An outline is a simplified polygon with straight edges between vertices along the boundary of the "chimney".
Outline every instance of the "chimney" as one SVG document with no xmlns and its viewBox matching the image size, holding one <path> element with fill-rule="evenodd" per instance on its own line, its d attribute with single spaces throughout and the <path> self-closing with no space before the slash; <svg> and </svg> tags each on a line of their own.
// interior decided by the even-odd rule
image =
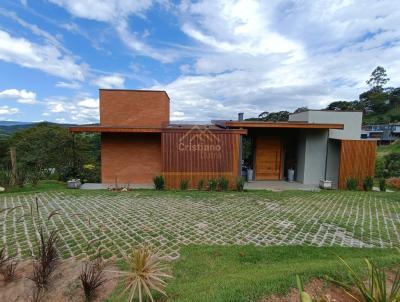
<svg viewBox="0 0 400 302">
<path fill-rule="evenodd" d="M 240 112 L 242 113 L 238 113 L 238 121 L 243 121 L 243 119 L 244 113 Z"/>
</svg>

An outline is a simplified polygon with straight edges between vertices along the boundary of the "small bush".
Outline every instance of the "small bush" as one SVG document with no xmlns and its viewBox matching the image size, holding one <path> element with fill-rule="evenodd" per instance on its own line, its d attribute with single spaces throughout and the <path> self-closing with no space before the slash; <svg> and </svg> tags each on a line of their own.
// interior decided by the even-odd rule
<svg viewBox="0 0 400 302">
<path fill-rule="evenodd" d="M 98 256 L 95 260 L 91 261 L 87 261 L 85 262 L 80 274 L 80 279 L 83 290 L 85 295 L 86 301 L 91 301 L 94 296 L 96 289 L 103 285 L 106 281 L 104 274 L 104 270 L 105 264 L 103 260 Z"/>
<path fill-rule="evenodd" d="M 205 182 L 204 179 L 200 179 L 198 183 L 197 189 L 199 190 L 203 190 Z"/>
<path fill-rule="evenodd" d="M 372 177 L 370 176 L 369 176 L 365 178 L 363 183 L 363 187 L 365 191 L 372 191 L 373 187 L 373 182 L 374 182 Z"/>
<path fill-rule="evenodd" d="M 189 184 L 189 180 L 183 179 L 180 181 L 180 190 L 184 191 L 188 189 Z"/>
<path fill-rule="evenodd" d="M 385 192 L 386 190 L 386 182 L 385 177 L 384 179 L 383 177 L 379 179 L 379 187 L 380 191 Z"/>
<path fill-rule="evenodd" d="M 14 260 L 12 258 L 8 258 L 5 262 L 0 269 L 0 272 L 3 276 L 3 278 L 5 282 L 9 282 L 15 279 L 16 274 L 16 270 L 18 263 Z"/>
<path fill-rule="evenodd" d="M 221 191 L 225 191 L 228 190 L 229 184 L 229 180 L 222 176 L 222 177 L 219 178 L 218 182 L 218 186 Z"/>
<path fill-rule="evenodd" d="M 42 290 L 46 289 L 48 285 L 50 277 L 51 277 L 57 266 L 59 258 L 57 247 L 59 240 L 58 232 L 55 230 L 51 231 L 48 237 L 42 227 L 40 228 L 39 233 L 40 240 L 38 246 L 38 250 L 35 261 L 33 264 L 33 273 L 30 278 L 35 284 L 38 294 L 42 292 Z"/>
<path fill-rule="evenodd" d="M 245 181 L 244 177 L 238 177 L 236 181 L 236 190 L 240 192 L 243 191 L 244 187 Z"/>
<path fill-rule="evenodd" d="M 346 186 L 347 190 L 352 191 L 357 190 L 358 186 L 358 179 L 351 177 L 350 178 L 346 178 Z"/>
<path fill-rule="evenodd" d="M 157 176 L 156 175 L 153 179 L 154 185 L 156 190 L 164 190 L 165 186 L 165 180 L 163 176 L 161 175 Z"/>
<path fill-rule="evenodd" d="M 217 180 L 213 179 L 210 179 L 208 182 L 208 190 L 211 191 L 215 191 L 217 188 L 218 183 Z"/>
</svg>

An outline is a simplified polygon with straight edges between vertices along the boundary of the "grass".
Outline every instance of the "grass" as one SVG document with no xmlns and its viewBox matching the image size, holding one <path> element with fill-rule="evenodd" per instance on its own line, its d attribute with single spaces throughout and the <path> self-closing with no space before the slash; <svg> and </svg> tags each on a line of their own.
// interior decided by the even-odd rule
<svg viewBox="0 0 400 302">
<path fill-rule="evenodd" d="M 4 194 L 11 193 L 35 193 L 51 191 L 64 190 L 66 189 L 66 183 L 58 181 L 52 180 L 43 180 L 45 181 L 41 181 L 35 186 L 30 185 L 32 184 L 27 184 L 23 187 L 19 187 L 17 186 L 10 189 L 5 192 L 1 193 L 0 194 Z"/>
<path fill-rule="evenodd" d="M 383 156 L 390 153 L 397 152 L 395 153 L 400 153 L 400 141 L 397 141 L 389 145 L 386 145 L 378 146 L 377 151 L 377 155 L 379 156 Z"/>
<path fill-rule="evenodd" d="M 369 257 L 382 267 L 392 267 L 400 262 L 400 254 L 392 249 L 366 249 L 331 247 L 288 246 L 255 247 L 250 245 L 244 246 L 201 246 L 192 245 L 181 248 L 181 258 L 173 263 L 173 280 L 167 284 L 168 301 L 184 302 L 188 301 L 207 302 L 205 301 L 221 302 L 258 301 L 273 294 L 283 294 L 287 293 L 296 286 L 296 274 L 300 275 L 305 283 L 312 278 L 321 278 L 328 275 L 338 280 L 346 280 L 346 271 L 337 257 L 338 254 L 352 265 L 361 267 L 363 263 L 363 257 Z M 121 286 L 105 301 L 110 302 L 125 301 L 119 294 Z M 122 270 L 126 264 L 121 264 Z"/>
</svg>

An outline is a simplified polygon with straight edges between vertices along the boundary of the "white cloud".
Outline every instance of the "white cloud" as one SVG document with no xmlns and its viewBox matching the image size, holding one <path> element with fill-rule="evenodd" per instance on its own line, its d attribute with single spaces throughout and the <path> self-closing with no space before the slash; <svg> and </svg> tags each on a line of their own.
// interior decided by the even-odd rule
<svg viewBox="0 0 400 302">
<path fill-rule="evenodd" d="M 293 110 L 301 106 L 312 108 L 321 108 L 335 100 L 355 100 L 359 93 L 368 89 L 365 83 L 371 72 L 378 64 L 385 67 L 391 79 L 391 86 L 400 86 L 400 11 L 396 2 L 388 0 L 379 1 L 369 0 L 359 1 L 343 0 L 321 1 L 245 1 L 204 0 L 194 2 L 182 1 L 180 8 L 181 27 L 183 32 L 205 51 L 196 53 L 195 62 L 181 68 L 182 75 L 169 84 L 153 86 L 154 89 L 166 89 L 171 98 L 172 112 L 184 112 L 184 115 L 172 115 L 173 119 L 199 120 L 219 118 L 236 118 L 237 112 L 244 111 L 247 117 L 258 115 L 261 111 Z"/>
<path fill-rule="evenodd" d="M 144 41 L 150 33 L 146 30 L 141 34 L 131 30 L 129 24 L 129 17 L 133 15 L 144 18 L 145 12 L 152 7 L 155 2 L 168 8 L 170 6 L 165 1 L 143 0 L 138 1 L 134 0 L 112 0 L 104 1 L 82 0 L 49 0 L 53 3 L 66 9 L 71 14 L 78 17 L 103 22 L 111 24 L 121 40 L 127 47 L 134 51 L 136 55 L 143 55 L 165 63 L 173 62 L 177 55 L 175 52 L 165 48 L 161 50 L 152 47 Z"/>
<path fill-rule="evenodd" d="M 79 89 L 81 88 L 81 84 L 77 82 L 68 82 L 60 81 L 56 83 L 55 86 L 59 88 L 74 89 L 74 90 Z"/>
<path fill-rule="evenodd" d="M 117 18 L 126 17 L 132 14 L 140 14 L 150 8 L 153 1 L 149 0 L 112 0 L 104 1 L 82 0 L 49 0 L 53 3 L 63 7 L 73 15 L 79 17 L 98 21 L 109 22 L 115 21 Z"/>
<path fill-rule="evenodd" d="M 92 83 L 100 88 L 108 89 L 115 88 L 122 88 L 124 87 L 125 79 L 120 75 L 115 74 L 113 75 L 101 76 L 94 80 L 93 81 Z"/>
<path fill-rule="evenodd" d="M 4 106 L 0 106 L 0 116 L 5 115 L 13 115 L 19 113 L 19 109 L 17 108 L 13 108 L 6 105 Z"/>
<path fill-rule="evenodd" d="M 85 108 L 92 109 L 98 109 L 99 107 L 99 99 L 87 98 L 78 102 L 78 106 Z"/>
<path fill-rule="evenodd" d="M 33 91 L 28 91 L 24 89 L 20 90 L 16 89 L 5 89 L 7 90 L 0 91 L 0 99 L 16 100 L 18 102 L 24 104 L 36 104 L 37 102 L 36 97 L 36 93 L 32 92 Z"/>
<path fill-rule="evenodd" d="M 17 64 L 24 67 L 37 69 L 62 78 L 73 80 L 84 80 L 87 69 L 86 65 L 76 63 L 74 58 L 69 55 L 62 53 L 60 49 L 53 45 L 47 44 L 42 45 L 31 42 L 23 38 L 14 37 L 2 30 L 0 30 L 0 60 Z"/>
<path fill-rule="evenodd" d="M 84 123 L 94 123 L 98 122 L 99 118 L 99 103 L 98 99 L 94 99 L 89 97 L 81 96 L 77 96 L 73 98 L 57 97 L 52 97 L 44 101 L 48 110 L 41 115 L 49 117 L 54 120 L 61 120 L 73 123 L 81 124 Z"/>
</svg>

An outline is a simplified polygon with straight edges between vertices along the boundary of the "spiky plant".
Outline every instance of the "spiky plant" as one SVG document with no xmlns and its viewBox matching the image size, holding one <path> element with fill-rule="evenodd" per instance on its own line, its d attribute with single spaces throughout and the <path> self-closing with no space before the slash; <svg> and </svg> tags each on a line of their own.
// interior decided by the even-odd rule
<svg viewBox="0 0 400 302">
<path fill-rule="evenodd" d="M 229 184 L 229 180 L 227 179 L 223 176 L 221 176 L 218 180 L 218 186 L 221 191 L 225 191 L 228 190 Z"/>
<path fill-rule="evenodd" d="M 203 190 L 205 183 L 204 179 L 200 179 L 198 183 L 197 189 L 199 190 Z"/>
<path fill-rule="evenodd" d="M 1 268 L 0 267 L 0 272 L 3 276 L 4 281 L 7 282 L 14 280 L 16 275 L 16 269 L 18 264 L 14 259 L 10 258 L 8 258 L 3 264 Z"/>
<path fill-rule="evenodd" d="M 105 279 L 104 272 L 105 263 L 102 258 L 98 256 L 92 261 L 87 260 L 82 268 L 80 275 L 81 284 L 85 295 L 86 301 L 91 301 L 95 293 L 96 289 L 103 285 L 107 280 Z"/>
<path fill-rule="evenodd" d="M 365 259 L 366 267 L 366 274 L 356 272 L 345 260 L 339 257 L 340 259 L 347 269 L 349 278 L 351 281 L 351 285 L 328 278 L 332 281 L 345 289 L 346 293 L 356 301 L 363 302 L 400 302 L 400 269 L 398 269 L 394 278 L 391 290 L 388 289 L 386 275 L 383 269 L 377 267 L 374 263 L 367 259 Z M 356 287 L 358 294 L 361 298 L 361 300 L 356 297 L 352 294 L 352 285 Z"/>
<path fill-rule="evenodd" d="M 210 191 L 214 191 L 216 190 L 218 185 L 218 181 L 215 179 L 211 179 L 209 180 L 208 181 L 208 190 Z"/>
<path fill-rule="evenodd" d="M 245 181 L 244 177 L 241 176 L 237 178 L 236 183 L 236 187 L 237 191 L 242 192 L 244 188 Z"/>
<path fill-rule="evenodd" d="M 154 185 L 156 190 L 164 190 L 165 188 L 165 180 L 163 176 L 162 175 L 158 175 L 153 178 Z"/>
<path fill-rule="evenodd" d="M 41 227 L 39 231 L 39 235 L 40 239 L 38 245 L 38 251 L 35 260 L 33 264 L 33 273 L 30 279 L 34 282 L 36 287 L 40 289 L 46 289 L 48 285 L 51 276 L 56 268 L 59 259 L 59 255 L 57 249 L 57 245 L 59 241 L 59 238 L 57 230 L 52 230 L 47 237 L 43 228 Z"/>
<path fill-rule="evenodd" d="M 180 190 L 184 191 L 188 189 L 189 184 L 189 180 L 185 179 L 182 179 L 180 182 Z"/>
<path fill-rule="evenodd" d="M 131 251 L 128 256 L 125 257 L 128 267 L 127 271 L 116 271 L 116 273 L 122 276 L 125 284 L 124 290 L 121 295 L 128 293 L 128 301 L 131 302 L 136 298 L 141 302 L 147 298 L 154 302 L 152 291 L 160 293 L 166 296 L 165 290 L 166 283 L 165 279 L 172 277 L 167 272 L 167 267 L 164 263 L 163 259 L 158 252 L 153 251 L 147 247 L 139 247 Z"/>
</svg>

